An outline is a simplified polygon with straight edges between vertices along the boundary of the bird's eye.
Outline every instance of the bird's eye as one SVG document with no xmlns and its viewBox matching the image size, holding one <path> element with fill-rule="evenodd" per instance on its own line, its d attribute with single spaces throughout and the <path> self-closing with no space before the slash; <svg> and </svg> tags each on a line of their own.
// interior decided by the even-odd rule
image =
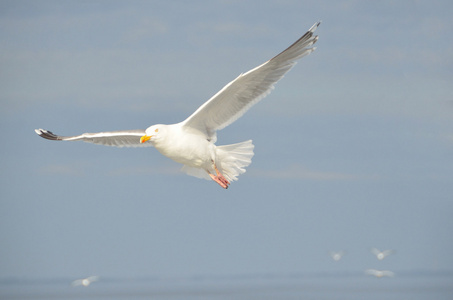
<svg viewBox="0 0 453 300">
<path fill-rule="evenodd" d="M 158 131 L 158 129 L 155 129 L 156 134 Z"/>
</svg>

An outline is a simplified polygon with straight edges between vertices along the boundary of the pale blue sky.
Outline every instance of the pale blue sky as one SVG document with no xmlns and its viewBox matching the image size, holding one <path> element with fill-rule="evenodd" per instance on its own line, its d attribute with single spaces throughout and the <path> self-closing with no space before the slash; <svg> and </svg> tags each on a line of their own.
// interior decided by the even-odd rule
<svg viewBox="0 0 453 300">
<path fill-rule="evenodd" d="M 126 1 L 0 1 L 0 124 L 3 133 L 0 175 L 0 277 L 76 277 L 93 274 L 104 276 L 186 276 L 204 274 L 227 275 L 261 273 L 359 271 L 372 267 L 399 270 L 453 270 L 453 217 L 453 55 L 452 1 L 222 1 Z M 33 131 L 42 127 L 63 135 L 112 130 L 145 128 L 152 124 L 180 122 L 232 79 L 285 49 L 317 21 L 322 20 L 316 52 L 305 58 L 277 85 L 274 91 L 238 121 L 218 133 L 218 145 L 253 139 L 256 154 L 246 173 L 224 191 L 217 184 L 178 173 L 180 166 L 159 154 L 155 149 L 120 149 L 81 143 L 59 143 L 42 140 Z M 368 252 L 371 247 L 397 249 L 397 253 L 380 263 Z M 344 249 L 348 254 L 338 265 L 331 261 L 328 251 Z"/>
</svg>

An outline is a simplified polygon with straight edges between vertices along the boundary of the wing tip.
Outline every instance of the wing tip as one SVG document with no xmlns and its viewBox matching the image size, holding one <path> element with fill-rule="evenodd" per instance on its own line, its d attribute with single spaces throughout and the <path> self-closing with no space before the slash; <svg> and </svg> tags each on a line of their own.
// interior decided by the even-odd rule
<svg viewBox="0 0 453 300">
<path fill-rule="evenodd" d="M 315 23 L 308 31 L 312 33 L 318 28 L 322 21 L 319 21 Z"/>
<path fill-rule="evenodd" d="M 62 139 L 50 131 L 42 129 L 35 129 L 36 134 L 37 134 L 41 137 L 50 140 L 60 140 Z"/>
</svg>

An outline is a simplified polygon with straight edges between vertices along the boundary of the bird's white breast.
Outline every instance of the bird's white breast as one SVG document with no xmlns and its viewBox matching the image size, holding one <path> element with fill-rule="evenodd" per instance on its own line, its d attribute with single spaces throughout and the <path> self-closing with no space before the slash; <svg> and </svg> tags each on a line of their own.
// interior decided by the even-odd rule
<svg viewBox="0 0 453 300">
<path fill-rule="evenodd" d="M 186 132 L 180 127 L 171 125 L 166 128 L 166 132 L 153 143 L 155 148 L 162 154 L 179 163 L 193 167 L 199 167 L 210 166 L 213 159 L 215 159 L 215 145 L 208 141 L 205 136 L 196 132 Z"/>
</svg>

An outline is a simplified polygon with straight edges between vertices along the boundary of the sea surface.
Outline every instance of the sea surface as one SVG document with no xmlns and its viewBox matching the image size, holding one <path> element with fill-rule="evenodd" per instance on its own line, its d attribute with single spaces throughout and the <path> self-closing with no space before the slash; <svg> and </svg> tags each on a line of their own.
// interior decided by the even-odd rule
<svg viewBox="0 0 453 300">
<path fill-rule="evenodd" d="M 27 280 L 9 279 L 0 281 L 0 300 L 19 299 L 44 299 L 61 300 L 65 299 L 84 300 L 110 299 L 115 300 L 151 299 L 160 300 L 172 300 L 211 299 L 217 300 L 264 299 L 283 300 L 296 299 L 367 300 L 380 299 L 441 300 L 453 300 L 453 274 L 416 274 L 412 273 L 380 278 L 360 274 L 274 275 L 257 275 L 221 277 L 207 276 L 202 276 L 187 278 L 146 278 L 134 279 L 102 278 L 86 287 L 82 286 L 72 287 L 69 279 L 37 280 Z"/>
</svg>

